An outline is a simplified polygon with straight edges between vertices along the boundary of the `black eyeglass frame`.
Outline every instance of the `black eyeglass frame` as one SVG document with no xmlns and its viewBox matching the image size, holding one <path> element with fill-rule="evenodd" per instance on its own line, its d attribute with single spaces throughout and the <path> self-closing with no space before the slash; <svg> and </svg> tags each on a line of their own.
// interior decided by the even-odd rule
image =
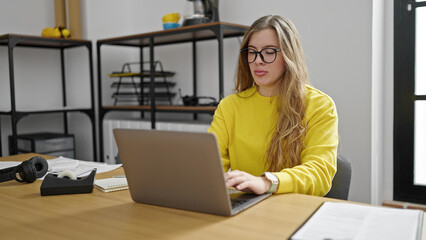
<svg viewBox="0 0 426 240">
<path fill-rule="evenodd" d="M 281 50 L 282 49 L 275 48 L 271 48 L 267 47 L 269 48 L 264 48 L 259 51 L 256 51 L 250 48 L 246 48 L 240 49 L 240 54 L 241 52 L 244 61 L 250 64 L 256 61 L 258 55 L 260 55 L 261 60 L 265 63 L 269 64 L 274 62 L 276 60 L 277 56 L 277 52 L 280 52 Z M 274 59 L 270 62 L 265 61 L 264 57 L 262 53 L 263 50 L 273 50 L 275 55 Z M 252 52 L 250 53 L 255 53 L 255 56 L 253 61 L 248 61 L 248 54 L 250 50 Z"/>
</svg>

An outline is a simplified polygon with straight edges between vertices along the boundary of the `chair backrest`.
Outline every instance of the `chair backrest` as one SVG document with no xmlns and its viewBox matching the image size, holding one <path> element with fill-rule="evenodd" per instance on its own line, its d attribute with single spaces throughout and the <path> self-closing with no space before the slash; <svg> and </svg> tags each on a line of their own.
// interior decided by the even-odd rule
<svg viewBox="0 0 426 240">
<path fill-rule="evenodd" d="M 352 169 L 351 168 L 351 164 L 347 159 L 342 156 L 338 156 L 337 159 L 337 170 L 333 180 L 331 189 L 324 197 L 334 198 L 338 199 L 347 200 L 349 192 L 350 186 Z"/>
</svg>

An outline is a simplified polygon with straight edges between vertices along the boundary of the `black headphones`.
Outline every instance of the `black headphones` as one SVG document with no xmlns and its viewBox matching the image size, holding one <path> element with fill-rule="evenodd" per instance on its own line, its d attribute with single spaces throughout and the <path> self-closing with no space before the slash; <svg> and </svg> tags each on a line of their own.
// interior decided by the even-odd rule
<svg viewBox="0 0 426 240">
<path fill-rule="evenodd" d="M 48 169 L 48 163 L 43 157 L 37 156 L 23 162 L 17 166 L 3 169 L 0 169 L 0 182 L 8 181 L 13 179 L 19 182 L 23 182 L 32 183 L 38 178 L 43 177 L 47 173 Z"/>
</svg>

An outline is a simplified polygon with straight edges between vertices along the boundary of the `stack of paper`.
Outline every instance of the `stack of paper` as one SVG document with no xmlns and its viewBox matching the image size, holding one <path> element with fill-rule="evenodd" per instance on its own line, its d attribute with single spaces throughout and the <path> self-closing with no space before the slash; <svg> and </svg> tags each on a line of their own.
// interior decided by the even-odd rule
<svg viewBox="0 0 426 240">
<path fill-rule="evenodd" d="M 332 239 L 345 239 L 362 240 L 367 239 L 382 240 L 415 240 L 421 238 L 421 231 L 424 212 L 420 210 L 406 209 L 401 209 L 373 206 L 361 205 L 349 203 L 331 202 L 325 202 L 315 213 L 291 238 L 294 240 L 317 240 Z"/>
</svg>

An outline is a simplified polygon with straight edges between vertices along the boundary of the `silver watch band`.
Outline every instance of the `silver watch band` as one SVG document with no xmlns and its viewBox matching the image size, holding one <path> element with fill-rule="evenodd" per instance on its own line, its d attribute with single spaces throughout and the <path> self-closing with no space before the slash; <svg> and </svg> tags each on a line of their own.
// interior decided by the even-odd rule
<svg viewBox="0 0 426 240">
<path fill-rule="evenodd" d="M 279 182 L 279 181 L 278 177 L 274 174 L 270 172 L 266 172 L 261 175 L 265 177 L 265 178 L 271 182 L 271 184 L 270 189 L 265 193 L 271 194 L 276 192 L 278 188 Z"/>
</svg>

